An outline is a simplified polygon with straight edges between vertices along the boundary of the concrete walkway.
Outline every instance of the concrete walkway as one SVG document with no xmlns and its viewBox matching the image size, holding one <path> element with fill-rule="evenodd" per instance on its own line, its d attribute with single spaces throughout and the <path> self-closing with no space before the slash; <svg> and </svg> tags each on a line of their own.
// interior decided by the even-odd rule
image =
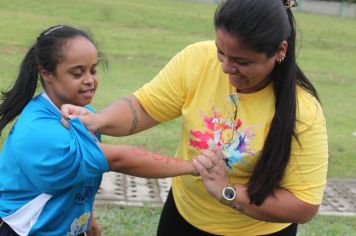
<svg viewBox="0 0 356 236">
<path fill-rule="evenodd" d="M 319 210 L 319 214 L 332 215 L 350 215 L 356 216 L 356 179 L 329 179 L 326 188 L 322 204 Z"/>
<path fill-rule="evenodd" d="M 103 181 L 95 202 L 96 205 L 104 205 L 113 204 L 127 206 L 141 206 L 145 204 L 152 206 L 162 206 L 167 196 L 170 186 L 170 179 L 149 179 L 141 178 L 125 175 L 118 173 L 109 172 L 104 174 Z M 319 214 L 330 215 L 356 216 L 356 179 L 329 179 L 324 196 L 322 204 L 319 210 Z"/>
</svg>

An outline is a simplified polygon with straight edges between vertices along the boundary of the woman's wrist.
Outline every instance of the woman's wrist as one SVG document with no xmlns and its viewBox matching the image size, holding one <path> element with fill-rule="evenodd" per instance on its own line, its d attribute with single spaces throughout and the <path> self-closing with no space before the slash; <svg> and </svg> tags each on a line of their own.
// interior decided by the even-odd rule
<svg viewBox="0 0 356 236">
<path fill-rule="evenodd" d="M 188 161 L 190 162 L 191 171 L 191 175 L 195 176 L 199 176 L 199 173 L 195 168 L 192 163 L 192 161 Z"/>
<path fill-rule="evenodd" d="M 218 199 L 221 203 L 230 207 L 242 213 L 246 212 L 245 211 L 245 208 L 243 202 L 246 197 L 246 189 L 245 185 L 228 183 L 222 190 L 221 193 L 220 198 Z"/>
<path fill-rule="evenodd" d="M 105 118 L 107 116 L 100 114 L 102 113 L 94 113 L 93 116 L 91 127 L 93 130 L 93 132 L 97 132 L 100 133 L 105 134 L 105 130 L 107 130 L 106 125 L 104 125 L 108 123 Z"/>
</svg>

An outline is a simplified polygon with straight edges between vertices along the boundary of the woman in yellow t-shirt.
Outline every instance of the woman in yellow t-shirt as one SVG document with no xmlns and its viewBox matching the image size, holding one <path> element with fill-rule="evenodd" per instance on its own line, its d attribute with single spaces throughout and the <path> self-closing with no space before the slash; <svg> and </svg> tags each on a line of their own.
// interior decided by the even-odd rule
<svg viewBox="0 0 356 236">
<path fill-rule="evenodd" d="M 328 157 L 327 135 L 325 121 L 316 90 L 295 62 L 295 23 L 291 9 L 297 2 L 290 0 L 226 0 L 217 8 L 214 19 L 216 34 L 215 41 L 200 42 L 188 46 L 176 55 L 158 74 L 153 80 L 136 91 L 133 95 L 115 102 L 96 114 L 75 106 L 66 105 L 61 108 L 64 116 L 79 116 L 90 130 L 109 135 L 120 136 L 139 132 L 171 119 L 182 117 L 181 137 L 175 156 L 192 161 L 201 176 L 181 176 L 172 178 L 172 187 L 162 212 L 157 235 L 296 235 L 297 225 L 311 220 L 316 213 L 321 202 L 326 181 Z"/>
</svg>

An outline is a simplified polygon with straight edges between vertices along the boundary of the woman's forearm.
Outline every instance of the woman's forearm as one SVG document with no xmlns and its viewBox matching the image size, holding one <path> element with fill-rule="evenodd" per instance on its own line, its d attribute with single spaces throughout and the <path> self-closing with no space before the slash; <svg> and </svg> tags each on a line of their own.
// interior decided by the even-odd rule
<svg viewBox="0 0 356 236">
<path fill-rule="evenodd" d="M 237 184 L 235 187 L 237 192 L 237 196 L 232 207 L 244 214 L 256 219 L 271 222 L 301 223 L 305 223 L 312 219 L 317 212 L 319 205 L 314 205 L 306 203 L 299 199 L 290 192 L 284 189 L 276 189 L 273 195 L 269 195 L 265 200 L 262 205 L 258 206 L 249 203 L 250 199 L 248 197 L 245 186 Z"/>
<path fill-rule="evenodd" d="M 140 148 L 128 145 L 121 145 L 99 144 L 105 155 L 108 161 L 109 165 L 111 171 L 113 171 L 136 176 L 140 177 L 151 178 L 161 178 L 172 177 L 182 175 L 191 175 L 196 173 L 191 161 L 186 161 L 182 160 L 172 157 L 165 156 L 153 153 Z"/>
<path fill-rule="evenodd" d="M 77 117 L 81 120 L 89 131 L 114 136 L 124 136 L 133 134 L 157 125 L 159 123 L 147 113 L 135 96 L 131 95 L 123 98 L 114 102 L 99 112 L 95 113 L 83 107 L 69 104 L 65 104 L 61 106 L 61 113 L 64 118 L 60 121 L 67 129 L 69 126 L 67 118 L 71 119 Z"/>
<path fill-rule="evenodd" d="M 285 189 L 279 188 L 274 189 L 273 193 L 268 196 L 260 206 L 250 204 L 246 186 L 241 184 L 232 183 L 236 191 L 236 198 L 230 202 L 228 201 L 223 201 L 222 194 L 223 189 L 229 184 L 229 177 L 225 167 L 224 157 L 220 150 L 205 150 L 193 160 L 193 165 L 200 174 L 207 191 L 214 197 L 240 212 L 252 218 L 262 221 L 288 223 L 304 223 L 310 220 L 317 212 L 319 205 L 314 205 L 304 202 L 298 198 L 291 192 Z"/>
</svg>

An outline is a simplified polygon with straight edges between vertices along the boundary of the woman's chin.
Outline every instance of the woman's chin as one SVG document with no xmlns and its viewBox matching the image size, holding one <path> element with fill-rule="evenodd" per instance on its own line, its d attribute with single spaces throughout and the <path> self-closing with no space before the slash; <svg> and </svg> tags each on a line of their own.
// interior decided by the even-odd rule
<svg viewBox="0 0 356 236">
<path fill-rule="evenodd" d="M 230 82 L 232 86 L 236 88 L 237 90 L 241 90 L 242 89 L 243 91 L 244 87 L 245 89 L 244 82 L 242 79 L 230 78 Z"/>
</svg>

